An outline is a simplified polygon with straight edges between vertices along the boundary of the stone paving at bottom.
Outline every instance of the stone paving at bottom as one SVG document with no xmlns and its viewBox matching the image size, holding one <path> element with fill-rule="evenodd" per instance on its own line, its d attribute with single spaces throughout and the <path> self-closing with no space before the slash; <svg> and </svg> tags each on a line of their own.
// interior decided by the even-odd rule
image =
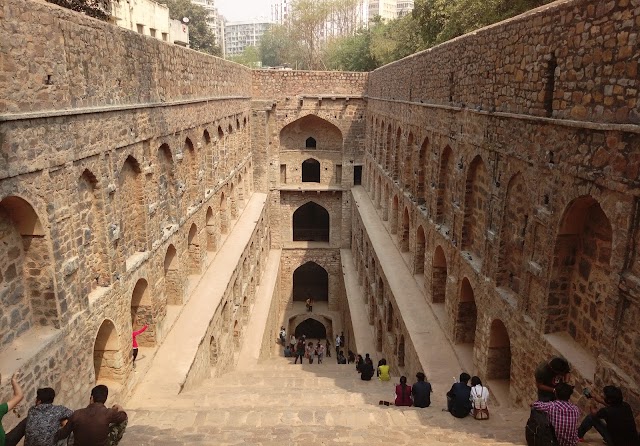
<svg viewBox="0 0 640 446">
<path fill-rule="evenodd" d="M 171 398 L 144 394 L 126 403 L 130 419 L 122 445 L 344 445 L 357 444 L 420 445 L 524 445 L 524 426 L 529 413 L 525 408 L 491 407 L 491 420 L 479 421 L 471 418 L 457 419 L 442 410 L 450 383 L 435 383 L 431 407 L 422 409 L 378 405 L 379 400 L 393 401 L 393 392 L 397 377 L 390 382 L 361 381 L 353 365 L 338 365 L 329 357 L 324 364 L 295 365 L 287 358 L 273 358 L 250 367 L 207 380 L 198 388 Z"/>
</svg>

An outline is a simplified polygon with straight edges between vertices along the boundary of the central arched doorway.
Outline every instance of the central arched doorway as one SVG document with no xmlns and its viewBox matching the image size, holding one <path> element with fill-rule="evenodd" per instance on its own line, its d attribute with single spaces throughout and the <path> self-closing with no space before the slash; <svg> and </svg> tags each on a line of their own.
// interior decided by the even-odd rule
<svg viewBox="0 0 640 446">
<path fill-rule="evenodd" d="M 320 173 L 321 169 L 320 162 L 312 158 L 309 158 L 302 163 L 302 182 L 311 182 L 320 183 Z"/>
<path fill-rule="evenodd" d="M 327 331 L 325 325 L 319 321 L 315 319 L 310 318 L 303 321 L 296 326 L 294 333 L 297 339 L 298 338 L 303 335 L 305 335 L 307 339 L 327 339 Z"/>
<path fill-rule="evenodd" d="M 311 296 L 316 301 L 328 301 L 328 272 L 321 266 L 314 262 L 310 261 L 297 268 L 293 274 L 293 301 L 304 301 Z"/>
<path fill-rule="evenodd" d="M 314 202 L 308 202 L 296 210 L 293 215 L 293 241 L 308 241 L 329 242 L 329 233 L 330 223 L 328 210 Z"/>
</svg>

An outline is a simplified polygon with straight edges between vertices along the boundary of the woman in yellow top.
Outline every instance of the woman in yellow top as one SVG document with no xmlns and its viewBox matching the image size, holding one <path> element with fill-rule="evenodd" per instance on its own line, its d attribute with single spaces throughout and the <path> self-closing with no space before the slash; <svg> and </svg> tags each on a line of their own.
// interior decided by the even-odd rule
<svg viewBox="0 0 640 446">
<path fill-rule="evenodd" d="M 387 364 L 386 359 L 382 358 L 378 366 L 378 372 L 379 380 L 384 381 L 390 381 L 390 378 L 389 367 Z"/>
</svg>

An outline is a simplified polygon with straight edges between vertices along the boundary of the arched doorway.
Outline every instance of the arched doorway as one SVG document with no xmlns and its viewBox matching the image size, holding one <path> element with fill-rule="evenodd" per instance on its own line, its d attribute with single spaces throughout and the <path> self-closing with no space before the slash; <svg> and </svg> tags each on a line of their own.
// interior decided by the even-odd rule
<svg viewBox="0 0 640 446">
<path fill-rule="evenodd" d="M 400 367 L 404 367 L 405 365 L 405 342 L 404 335 L 401 335 L 398 345 L 397 350 L 398 366 Z"/>
<path fill-rule="evenodd" d="M 320 183 L 320 162 L 312 158 L 309 158 L 302 163 L 302 182 L 311 182 Z"/>
<path fill-rule="evenodd" d="M 227 199 L 224 192 L 221 192 L 220 197 L 219 208 L 220 218 L 220 230 L 221 234 L 227 234 L 228 230 L 228 222 L 229 216 L 228 218 L 227 203 Z"/>
<path fill-rule="evenodd" d="M 329 293 L 329 289 L 328 272 L 321 266 L 314 262 L 310 261 L 297 268 L 293 274 L 293 301 L 306 301 L 307 298 L 311 297 L 316 301 L 328 301 Z"/>
<path fill-rule="evenodd" d="M 475 338 L 477 315 L 477 310 L 475 302 L 474 292 L 468 279 L 465 277 L 462 281 L 460 288 L 459 302 L 456 320 L 456 324 L 455 343 L 474 343 Z"/>
<path fill-rule="evenodd" d="M 94 346 L 94 364 L 95 378 L 96 382 L 113 381 L 118 382 L 122 382 L 124 375 L 124 368 L 118 333 L 112 321 L 108 320 L 104 320 L 97 334 Z"/>
<path fill-rule="evenodd" d="M 216 234 L 215 221 L 212 208 L 208 207 L 206 215 L 206 226 L 207 248 L 207 252 L 214 252 L 216 249 L 217 242 L 216 238 Z"/>
<path fill-rule="evenodd" d="M 490 197 L 489 190 L 489 177 L 483 161 L 480 156 L 476 156 L 471 163 L 468 172 L 466 181 L 465 204 L 464 217 L 462 235 L 462 249 L 473 254 L 474 258 L 481 260 L 484 254 L 484 247 L 486 236 L 487 203 Z"/>
<path fill-rule="evenodd" d="M 155 344 L 155 328 L 153 322 L 153 310 L 148 283 L 145 279 L 139 279 L 133 289 L 131 301 L 131 313 L 132 327 L 134 331 L 140 329 L 145 325 L 149 325 L 149 329 L 140 335 L 137 339 L 140 346 L 149 346 Z"/>
<path fill-rule="evenodd" d="M 327 339 L 327 332 L 326 328 L 324 324 L 317 320 L 312 318 L 308 318 L 303 321 L 296 326 L 294 331 L 296 338 L 298 338 L 303 335 L 305 335 L 307 339 Z"/>
<path fill-rule="evenodd" d="M 323 207 L 314 202 L 308 202 L 297 209 L 293 215 L 293 241 L 306 241 L 329 242 L 330 228 L 329 212 Z"/>
<path fill-rule="evenodd" d="M 391 234 L 396 234 L 398 229 L 398 213 L 399 203 L 398 196 L 394 195 L 392 202 L 391 216 L 390 217 Z"/>
<path fill-rule="evenodd" d="M 487 378 L 492 379 L 509 380 L 511 375 L 511 357 L 510 340 L 508 332 L 504 324 L 501 320 L 496 319 L 492 322 L 490 330 L 489 349 L 487 357 Z"/>
</svg>

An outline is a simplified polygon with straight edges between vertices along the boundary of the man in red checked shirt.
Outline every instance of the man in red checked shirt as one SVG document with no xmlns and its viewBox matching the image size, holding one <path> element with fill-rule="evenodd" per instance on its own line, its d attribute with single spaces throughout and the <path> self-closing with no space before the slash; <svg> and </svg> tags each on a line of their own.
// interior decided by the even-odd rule
<svg viewBox="0 0 640 446">
<path fill-rule="evenodd" d="M 548 402 L 537 401 L 532 404 L 533 408 L 539 410 L 548 414 L 550 423 L 554 429 L 559 446 L 576 446 L 578 442 L 578 437 L 577 432 L 579 419 L 581 415 L 580 409 L 575 405 L 569 401 L 574 388 L 570 385 L 562 382 L 555 387 L 556 400 Z"/>
<path fill-rule="evenodd" d="M 141 334 L 148 329 L 148 325 L 144 325 L 141 329 L 134 331 L 133 330 L 132 336 L 133 358 L 133 366 L 135 369 L 135 361 L 137 357 L 138 353 L 138 349 L 137 336 Z"/>
</svg>

